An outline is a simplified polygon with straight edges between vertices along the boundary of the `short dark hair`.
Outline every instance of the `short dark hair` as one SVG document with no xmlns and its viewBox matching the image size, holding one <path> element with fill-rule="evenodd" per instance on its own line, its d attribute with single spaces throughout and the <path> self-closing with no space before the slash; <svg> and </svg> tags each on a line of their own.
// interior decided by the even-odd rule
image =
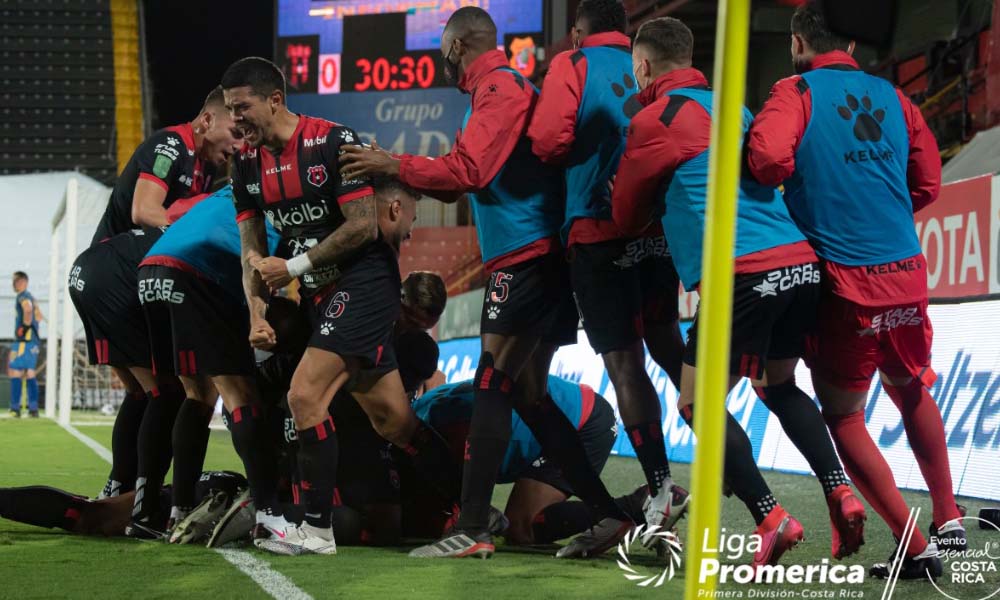
<svg viewBox="0 0 1000 600">
<path fill-rule="evenodd" d="M 449 31 L 456 37 L 465 40 L 473 33 L 486 34 L 492 33 L 492 39 L 491 44 L 496 45 L 496 26 L 490 14 L 481 8 L 473 6 L 466 6 L 455 11 L 449 18 L 443 30 Z"/>
<path fill-rule="evenodd" d="M 423 331 L 408 331 L 395 336 L 394 347 L 400 375 L 405 390 L 409 393 L 416 391 L 420 386 L 436 372 L 438 368 L 439 350 L 438 345 L 430 335 Z"/>
<path fill-rule="evenodd" d="M 25 280 L 29 280 L 28 276 L 25 272 L 21 271 L 15 271 L 13 274 L 13 278 L 16 280 L 24 279 Z"/>
<path fill-rule="evenodd" d="M 850 40 L 836 35 L 829 29 L 821 9 L 813 2 L 809 2 L 800 6 L 795 12 L 791 21 L 791 32 L 802 37 L 812 50 L 819 54 L 830 52 L 836 50 L 846 50 L 850 44 Z"/>
<path fill-rule="evenodd" d="M 413 308 L 417 308 L 436 319 L 443 313 L 447 303 L 447 290 L 443 279 L 439 274 L 428 271 L 412 271 L 402 283 L 402 293 L 406 303 Z"/>
<path fill-rule="evenodd" d="M 284 96 L 286 92 L 285 78 L 280 68 L 272 62 L 260 57 L 246 57 L 235 62 L 226 69 L 221 81 L 221 87 L 228 90 L 233 88 L 247 86 L 251 88 L 254 94 L 266 98 L 270 96 L 275 90 L 280 90 Z"/>
<path fill-rule="evenodd" d="M 210 107 L 224 107 L 225 104 L 222 85 L 218 85 L 210 91 L 206 97 L 202 109 L 202 113 Z"/>
<path fill-rule="evenodd" d="M 374 191 L 377 195 L 386 194 L 397 191 L 404 193 L 418 200 L 422 197 L 421 193 L 415 189 L 407 185 L 397 178 L 385 176 L 378 176 L 373 178 L 372 185 Z"/>
<path fill-rule="evenodd" d="M 582 0 L 577 8 L 576 20 L 583 19 L 587 21 L 591 34 L 616 31 L 626 33 L 628 21 L 625 7 L 622 0 Z"/>
<path fill-rule="evenodd" d="M 692 32 L 681 20 L 671 17 L 660 17 L 646 22 L 641 25 L 636 35 L 634 46 L 642 45 L 650 50 L 655 62 L 667 62 L 679 64 L 690 64 L 693 53 L 694 40 Z"/>
</svg>

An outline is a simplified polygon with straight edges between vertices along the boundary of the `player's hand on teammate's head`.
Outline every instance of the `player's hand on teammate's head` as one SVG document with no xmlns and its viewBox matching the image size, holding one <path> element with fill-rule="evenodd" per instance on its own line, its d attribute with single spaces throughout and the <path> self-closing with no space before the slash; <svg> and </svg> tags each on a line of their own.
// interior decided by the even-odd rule
<svg viewBox="0 0 1000 600">
<path fill-rule="evenodd" d="M 259 260 L 254 267 L 260 275 L 272 294 L 291 283 L 293 277 L 289 274 L 286 259 L 270 256 Z"/>
<path fill-rule="evenodd" d="M 271 350 L 277 343 L 277 337 L 274 330 L 266 319 L 254 319 L 251 323 L 251 329 L 249 339 L 251 346 L 256 349 L 265 350 Z"/>
<path fill-rule="evenodd" d="M 373 141 L 371 147 L 345 145 L 341 147 L 341 153 L 339 158 L 341 175 L 343 179 L 350 180 L 381 175 L 395 177 L 399 175 L 399 161 L 388 152 L 380 147 Z"/>
</svg>

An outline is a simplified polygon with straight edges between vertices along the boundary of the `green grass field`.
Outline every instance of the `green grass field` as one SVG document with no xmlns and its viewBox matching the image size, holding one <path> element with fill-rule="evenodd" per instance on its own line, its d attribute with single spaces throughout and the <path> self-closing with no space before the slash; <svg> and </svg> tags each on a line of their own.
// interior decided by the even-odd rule
<svg viewBox="0 0 1000 600">
<path fill-rule="evenodd" d="M 424 561 L 407 558 L 405 549 L 341 548 L 338 556 L 275 557 L 251 549 L 246 551 L 314 598 L 519 598 L 679 598 L 683 592 L 683 572 L 660 588 L 641 588 L 625 579 L 612 554 L 591 561 L 561 561 L 550 557 L 551 551 L 511 549 L 500 546 L 492 560 Z M 270 595 L 218 553 L 201 547 L 144 543 L 121 539 L 83 538 L 0 520 L 0 564 L 4 564 L 0 598 L 98 597 L 103 598 L 213 598 L 266 598 Z M 45 484 L 88 495 L 96 495 L 108 474 L 108 464 L 93 451 L 49 420 L 0 419 L 0 487 Z M 766 472 L 777 498 L 805 525 L 807 540 L 783 559 L 783 563 L 816 564 L 829 556 L 829 530 L 825 504 L 818 485 L 812 478 Z M 722 586 L 726 598 L 882 598 L 883 582 L 866 578 L 864 584 L 844 586 L 852 596 L 825 585 Z M 891 550 L 891 536 L 882 522 L 870 510 L 865 547 L 845 564 L 866 564 L 885 558 Z M 641 472 L 635 460 L 612 457 L 603 476 L 614 494 L 629 492 L 642 480 Z M 213 432 L 206 468 L 239 469 L 239 463 L 225 432 Z M 723 525 L 728 533 L 750 533 L 753 523 L 743 506 L 733 498 L 723 502 Z M 988 584 L 944 588 L 956 598 L 974 600 L 991 594 L 1000 584 L 1000 576 L 994 572 L 987 577 Z M 893 597 L 909 600 L 944 598 L 927 582 L 899 582 Z M 110 448 L 110 426 L 79 426 L 79 431 Z M 632 562 L 651 575 L 663 567 L 654 557 L 634 555 Z M 926 494 L 907 492 L 906 499 L 929 515 L 930 505 Z M 690 467 L 676 464 L 673 477 L 683 485 L 690 481 Z M 982 549 L 988 533 L 970 529 L 970 545 Z M 503 507 L 509 488 L 500 486 L 494 504 Z M 983 501 L 962 499 L 974 516 Z M 929 517 L 919 519 L 924 530 Z"/>
</svg>

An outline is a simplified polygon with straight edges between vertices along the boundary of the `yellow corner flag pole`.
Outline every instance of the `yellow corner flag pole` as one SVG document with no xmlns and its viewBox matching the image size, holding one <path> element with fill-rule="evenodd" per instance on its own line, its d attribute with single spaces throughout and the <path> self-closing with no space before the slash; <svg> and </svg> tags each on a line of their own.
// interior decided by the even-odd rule
<svg viewBox="0 0 1000 600">
<path fill-rule="evenodd" d="M 695 433 L 697 440 L 692 479 L 692 507 L 688 535 L 685 600 L 701 600 L 712 597 L 717 582 L 714 574 L 701 582 L 700 575 L 703 558 L 715 558 L 716 552 L 705 552 L 705 539 L 709 540 L 712 549 L 718 547 L 724 453 L 725 401 L 728 390 L 733 288 L 733 258 L 737 196 L 741 166 L 741 145 L 743 137 L 743 113 L 749 30 L 750 0 L 719 0 L 715 55 L 713 112 L 706 212 L 706 228 L 703 246 L 703 274 L 700 287 L 699 336 L 697 354 Z"/>
</svg>

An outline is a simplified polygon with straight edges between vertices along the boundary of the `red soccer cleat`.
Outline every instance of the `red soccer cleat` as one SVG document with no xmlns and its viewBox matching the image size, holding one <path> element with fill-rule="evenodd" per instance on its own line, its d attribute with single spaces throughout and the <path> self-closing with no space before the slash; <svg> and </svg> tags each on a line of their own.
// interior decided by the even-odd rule
<svg viewBox="0 0 1000 600">
<path fill-rule="evenodd" d="M 800 522 L 786 512 L 779 504 L 768 515 L 762 523 L 758 525 L 754 533 L 762 537 L 762 545 L 759 551 L 755 553 L 751 566 L 755 568 L 765 565 L 775 565 L 783 554 L 804 539 L 804 530 Z"/>
<path fill-rule="evenodd" d="M 831 525 L 832 537 L 831 552 L 833 557 L 838 560 L 853 554 L 864 544 L 864 524 L 866 517 L 864 506 L 848 485 L 839 485 L 827 498 Z"/>
</svg>

